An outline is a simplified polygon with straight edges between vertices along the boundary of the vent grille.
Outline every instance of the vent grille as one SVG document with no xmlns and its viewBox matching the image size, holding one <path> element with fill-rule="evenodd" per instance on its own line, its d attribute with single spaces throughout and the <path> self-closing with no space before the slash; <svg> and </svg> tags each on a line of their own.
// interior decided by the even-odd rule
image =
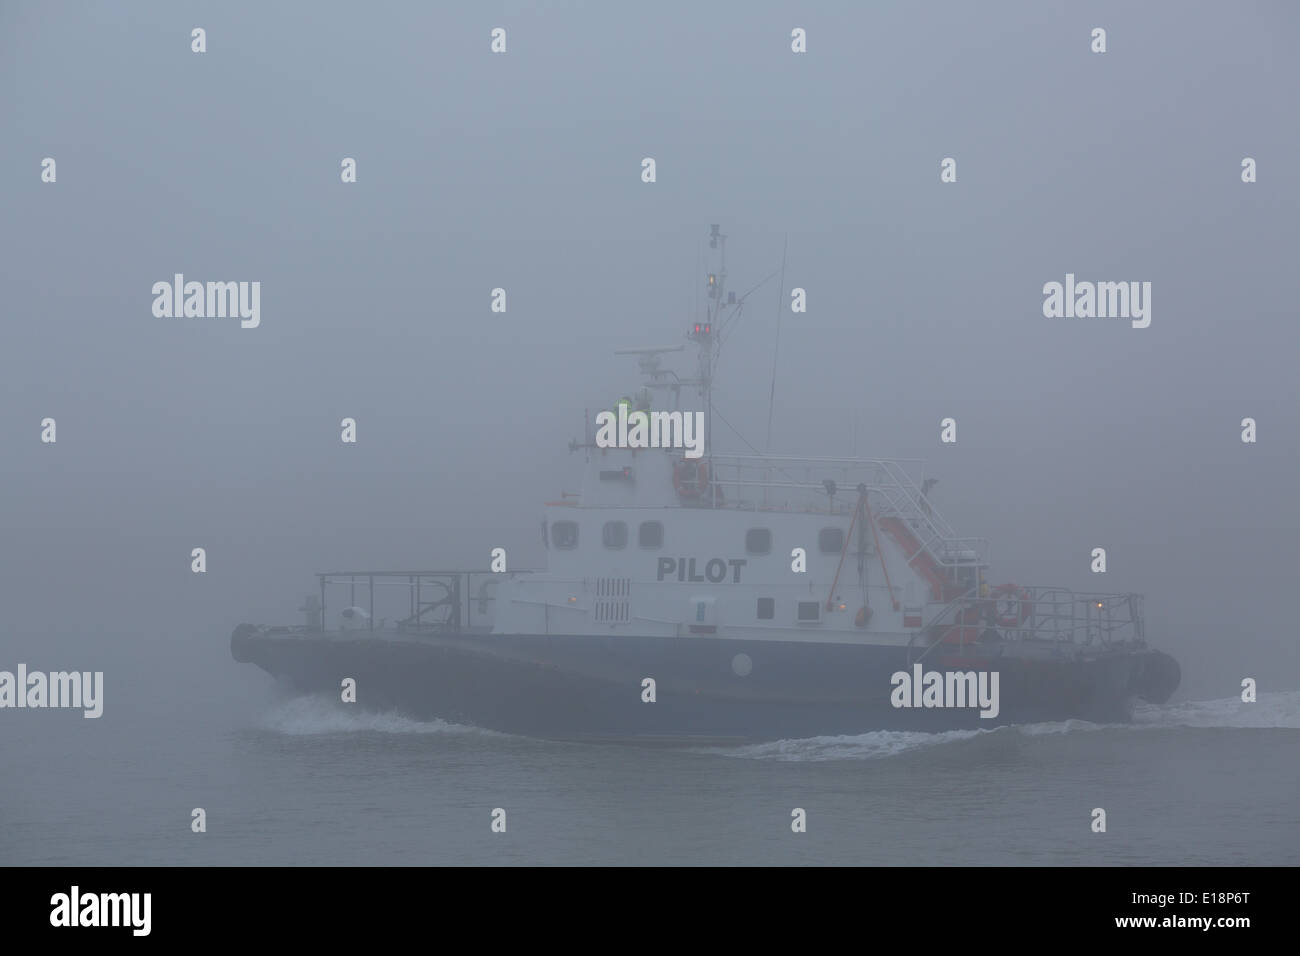
<svg viewBox="0 0 1300 956">
<path fill-rule="evenodd" d="M 596 623 L 611 624 L 627 623 L 630 619 L 630 609 L 629 605 L 631 578 L 602 577 L 596 579 L 596 596 L 594 608 L 594 619 Z"/>
</svg>

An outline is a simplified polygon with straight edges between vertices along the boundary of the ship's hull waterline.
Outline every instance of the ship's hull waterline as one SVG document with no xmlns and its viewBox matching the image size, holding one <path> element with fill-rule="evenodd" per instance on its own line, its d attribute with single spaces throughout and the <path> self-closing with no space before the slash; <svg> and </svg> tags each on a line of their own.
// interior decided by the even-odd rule
<svg viewBox="0 0 1300 956">
<path fill-rule="evenodd" d="M 478 634 L 408 636 L 382 632 L 330 633 L 300 629 L 275 631 L 243 625 L 232 634 L 231 649 L 236 661 L 253 663 L 300 691 L 339 694 L 347 677 L 355 681 L 356 707 L 396 711 L 418 719 L 440 719 L 512 734 L 568 740 L 759 741 L 856 734 L 882 730 L 939 731 L 1074 719 L 1108 722 L 1127 720 L 1135 698 L 1163 702 L 1178 684 L 1177 664 L 1167 655 L 1140 647 L 1114 648 L 1071 658 L 1041 648 L 1033 655 L 1014 645 L 934 648 L 921 659 L 918 648 L 871 644 L 752 641 L 695 636 L 681 638 Z M 923 672 L 978 672 L 997 673 L 996 716 L 984 717 L 973 692 L 967 706 L 896 706 L 895 673 L 915 674 L 919 663 Z M 653 679 L 654 702 L 647 702 L 646 678 Z"/>
</svg>

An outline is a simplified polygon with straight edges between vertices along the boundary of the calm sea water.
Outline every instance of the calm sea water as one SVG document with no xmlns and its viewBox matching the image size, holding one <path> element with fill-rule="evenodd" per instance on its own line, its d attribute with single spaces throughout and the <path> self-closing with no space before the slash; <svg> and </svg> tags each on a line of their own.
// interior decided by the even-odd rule
<svg viewBox="0 0 1300 956">
<path fill-rule="evenodd" d="M 329 699 L 284 695 L 261 671 L 232 664 L 220 640 L 196 654 L 193 642 L 80 635 L 67 638 L 6 640 L 0 668 L 105 670 L 105 714 L 96 721 L 65 711 L 0 711 L 0 863 L 12 865 L 377 864 L 1300 864 L 1300 691 L 1264 692 L 1254 705 L 1231 699 L 1185 702 L 1141 710 L 1133 726 L 1104 726 L 1075 722 L 946 734 L 880 733 L 717 749 L 556 744 L 358 710 Z M 190 832 L 191 809 L 206 809 L 207 833 Z M 1091 833 L 1091 810 L 1106 809 L 1107 833 Z M 791 833 L 791 810 L 807 812 L 807 833 Z M 492 810 L 506 809 L 506 833 L 491 832 Z"/>
</svg>

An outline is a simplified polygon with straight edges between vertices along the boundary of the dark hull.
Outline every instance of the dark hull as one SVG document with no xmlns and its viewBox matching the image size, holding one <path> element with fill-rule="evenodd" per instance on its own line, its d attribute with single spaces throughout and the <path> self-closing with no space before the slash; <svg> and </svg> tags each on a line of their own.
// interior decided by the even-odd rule
<svg viewBox="0 0 1300 956">
<path fill-rule="evenodd" d="M 323 635 L 318 632 L 268 633 L 243 625 L 231 638 L 234 659 L 253 663 L 301 691 L 339 693 L 344 678 L 355 679 L 358 707 L 398 711 L 420 719 L 438 718 L 514 734 L 565 739 L 775 740 L 887 730 L 944 731 L 1077 718 L 1104 722 L 1126 720 L 1135 697 L 1167 698 L 1177 682 L 1175 662 L 1167 656 L 1136 647 L 1074 660 L 1010 645 L 934 649 L 920 662 L 926 671 L 996 671 L 999 676 L 999 714 L 981 719 L 978 707 L 893 707 L 891 674 L 911 670 L 920 651 L 888 646 L 741 641 L 712 638 L 657 638 L 537 635 L 470 635 L 403 637 L 393 634 Z M 656 702 L 643 702 L 643 678 L 655 679 Z"/>
</svg>

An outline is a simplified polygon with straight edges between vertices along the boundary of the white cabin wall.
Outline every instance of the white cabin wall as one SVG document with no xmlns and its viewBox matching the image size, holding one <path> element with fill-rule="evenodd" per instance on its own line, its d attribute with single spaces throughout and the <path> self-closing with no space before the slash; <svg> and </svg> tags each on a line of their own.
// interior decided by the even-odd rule
<svg viewBox="0 0 1300 956">
<path fill-rule="evenodd" d="M 848 640 L 903 632 L 902 605 L 907 584 L 923 595 L 929 587 L 921 576 L 904 564 L 904 553 L 889 536 L 877 534 L 900 610 L 895 611 L 886 587 L 875 540 L 868 540 L 868 601 L 873 613 L 867 628 L 856 628 L 854 618 L 863 601 L 851 539 L 836 591 L 840 599 L 828 613 L 824 607 L 840 558 L 839 552 L 823 554 L 818 546 L 820 529 L 834 526 L 847 534 L 851 516 L 800 512 L 644 506 L 631 507 L 548 507 L 548 530 L 556 521 L 574 521 L 578 527 L 578 547 L 572 550 L 558 549 L 551 530 L 546 570 L 514 581 L 509 592 L 523 605 L 515 612 L 502 602 L 497 624 L 498 631 L 535 632 L 541 625 L 551 632 L 667 634 L 688 633 L 696 617 L 696 602 L 705 601 L 720 636 L 760 636 L 773 639 L 826 640 L 833 631 Z M 630 580 L 628 622 L 597 625 L 594 618 L 601 578 Z M 647 520 L 664 524 L 663 545 L 655 550 L 638 545 L 639 524 Z M 627 523 L 627 546 L 619 550 L 603 547 L 603 526 L 613 520 Z M 765 555 L 746 551 L 746 532 L 753 527 L 771 530 L 771 550 Z M 798 621 L 798 602 L 815 602 L 821 610 L 817 624 Z M 793 573 L 791 550 L 799 546 L 807 551 L 807 572 Z M 759 597 L 771 598 L 776 606 L 773 619 L 757 618 Z M 722 580 L 689 580 L 692 559 L 696 578 L 703 578 L 711 560 L 714 577 L 726 562 Z M 660 580 L 661 558 L 672 562 Z M 538 607 L 552 609 L 539 617 Z"/>
</svg>

